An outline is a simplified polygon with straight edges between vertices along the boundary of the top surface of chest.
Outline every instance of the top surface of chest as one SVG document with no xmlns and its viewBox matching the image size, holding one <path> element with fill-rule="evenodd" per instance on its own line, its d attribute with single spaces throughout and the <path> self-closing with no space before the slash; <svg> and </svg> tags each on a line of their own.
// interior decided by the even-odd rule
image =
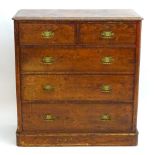
<svg viewBox="0 0 155 155">
<path fill-rule="evenodd" d="M 140 20 L 142 19 L 137 13 L 132 10 L 122 9 L 111 9 L 105 10 L 107 9 L 101 10 L 103 9 L 92 10 L 88 9 L 90 10 L 21 10 L 17 12 L 13 19 L 16 20 Z"/>
</svg>

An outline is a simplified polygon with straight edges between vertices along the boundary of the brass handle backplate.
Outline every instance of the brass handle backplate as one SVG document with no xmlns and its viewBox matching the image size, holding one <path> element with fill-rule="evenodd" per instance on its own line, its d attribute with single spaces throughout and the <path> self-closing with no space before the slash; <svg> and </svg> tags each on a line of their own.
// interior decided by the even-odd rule
<svg viewBox="0 0 155 155">
<path fill-rule="evenodd" d="M 54 91 L 55 90 L 54 86 L 50 85 L 51 84 L 47 84 L 43 86 L 43 90 L 49 92 L 50 91 Z"/>
<path fill-rule="evenodd" d="M 108 114 L 102 114 L 100 118 L 100 120 L 104 121 L 108 121 L 111 120 L 111 116 Z"/>
<path fill-rule="evenodd" d="M 42 63 L 45 64 L 53 64 L 55 60 L 53 57 L 49 56 L 44 56 L 42 59 Z"/>
<path fill-rule="evenodd" d="M 106 93 L 110 93 L 112 91 L 112 87 L 110 85 L 106 85 L 104 83 L 101 87 L 101 92 Z"/>
<path fill-rule="evenodd" d="M 106 56 L 102 58 L 101 61 L 102 64 L 112 64 L 114 60 L 113 57 L 109 56 Z"/>
<path fill-rule="evenodd" d="M 43 31 L 41 34 L 42 37 L 46 39 L 48 39 L 53 38 L 55 33 L 52 31 Z"/>
<path fill-rule="evenodd" d="M 57 117 L 51 114 L 45 114 L 42 116 L 43 120 L 48 121 L 53 121 L 57 119 Z"/>
<path fill-rule="evenodd" d="M 114 33 L 111 31 L 102 31 L 101 33 L 101 37 L 104 39 L 110 39 L 114 37 Z"/>
</svg>

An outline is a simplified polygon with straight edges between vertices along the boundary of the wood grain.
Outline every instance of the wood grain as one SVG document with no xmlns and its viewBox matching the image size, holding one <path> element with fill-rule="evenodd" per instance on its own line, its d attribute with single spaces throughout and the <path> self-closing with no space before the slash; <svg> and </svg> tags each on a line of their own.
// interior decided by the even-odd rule
<svg viewBox="0 0 155 155">
<path fill-rule="evenodd" d="M 21 90 L 20 71 L 20 54 L 19 39 L 19 29 L 18 31 L 19 26 L 18 28 L 19 24 L 18 21 L 14 21 L 14 34 L 15 50 L 15 61 L 16 77 L 16 91 L 17 107 L 17 126 L 18 124 L 17 130 L 18 132 L 22 132 L 22 107 L 20 95 L 21 91 L 20 88 Z"/>
<path fill-rule="evenodd" d="M 104 22 L 97 24 L 99 23 L 90 22 L 92 23 L 88 23 L 80 24 L 80 42 L 82 43 L 99 44 L 111 44 L 109 45 L 116 44 L 135 44 L 136 38 L 136 24 L 131 22 L 130 23 L 122 22 Z M 109 31 L 115 34 L 114 35 L 112 38 L 102 38 L 101 33 L 106 31 Z"/>
<path fill-rule="evenodd" d="M 23 127 L 24 131 L 42 131 L 58 133 L 63 133 L 61 132 L 70 133 L 79 133 L 77 132 L 84 133 L 105 132 L 128 132 L 131 130 L 132 124 L 132 105 L 130 104 L 106 104 L 104 103 L 100 104 L 96 103 L 92 104 L 87 103 L 82 105 L 77 103 L 77 104 L 64 103 L 64 104 L 58 103 L 60 104 L 24 104 L 23 107 Z M 46 114 L 50 114 L 56 118 L 55 120 L 51 121 L 44 120 L 43 117 Z M 101 120 L 102 115 L 106 115 L 105 114 L 110 116 L 110 120 Z"/>
<path fill-rule="evenodd" d="M 55 44 L 70 44 L 74 43 L 75 32 L 75 28 L 73 24 L 56 24 L 50 23 L 46 24 L 32 23 L 21 23 L 19 24 L 20 34 L 20 40 L 21 44 Z M 54 32 L 54 36 L 51 38 L 43 38 L 41 34 L 45 31 L 50 31 Z"/>
<path fill-rule="evenodd" d="M 93 21 L 100 20 L 138 20 L 142 20 L 142 19 L 134 10 L 126 9 L 96 9 L 98 10 L 92 9 L 71 9 L 67 10 L 64 9 L 50 10 L 45 9 L 47 10 L 40 9 L 42 10 L 35 10 L 30 9 L 26 10 L 19 10 L 15 16 L 12 18 L 15 20 L 44 20 L 42 21 L 51 20 L 90 20 L 95 20 Z"/>
<path fill-rule="evenodd" d="M 139 83 L 139 75 L 140 59 L 140 55 L 141 39 L 141 24 L 142 24 L 141 22 L 137 22 L 137 32 L 136 36 L 137 34 L 136 47 L 136 66 L 135 68 L 136 70 L 134 84 L 135 85 L 134 90 L 134 102 L 133 117 L 133 131 L 137 130 L 137 119 L 138 103 L 138 99 Z"/>
<path fill-rule="evenodd" d="M 73 48 L 47 48 L 43 47 L 37 48 L 27 48 L 27 47 L 21 49 L 21 71 L 24 72 L 71 72 L 69 73 L 80 72 L 84 73 L 86 72 L 109 73 L 117 72 L 122 73 L 128 73 L 132 74 L 134 73 L 135 65 L 135 51 L 134 49 L 122 48 Z M 46 64 L 42 62 L 42 61 L 44 57 L 52 57 L 55 61 L 51 64 Z M 102 63 L 102 59 L 106 57 L 112 57 L 112 60 L 113 59 L 111 64 L 104 64 Z"/>
<path fill-rule="evenodd" d="M 124 76 L 116 75 L 83 75 L 32 75 L 26 75 L 22 77 L 22 100 L 42 100 L 46 101 L 51 100 L 97 100 L 108 101 L 106 100 L 121 102 L 119 101 L 130 102 L 133 100 L 133 76 L 123 75 Z M 112 90 L 109 93 L 103 92 L 101 90 L 102 85 L 110 85 Z M 48 91 L 44 90 L 44 86 L 47 86 L 45 85 L 49 85 L 55 88 L 54 89 L 53 91 Z"/>
<path fill-rule="evenodd" d="M 140 56 L 140 43 L 141 17 L 131 10 L 20 10 L 14 18 L 15 40 L 16 72 L 17 111 L 18 115 L 17 142 L 17 146 L 97 146 L 101 145 L 108 146 L 130 146 L 137 145 L 138 134 L 137 129 L 138 88 Z M 52 122 L 46 121 L 42 119 L 44 114 L 54 114 L 56 119 Z M 45 31 L 53 31 L 55 36 L 49 39 L 45 38 L 40 34 Z M 52 64 L 43 64 L 42 59 L 46 56 L 51 56 L 54 60 Z M 101 59 L 106 56 L 114 58 L 111 64 L 102 64 Z M 101 32 L 113 32 L 112 38 L 101 38 Z M 102 85 L 110 85 L 110 93 L 106 93 L 101 90 Z M 110 121 L 101 121 L 101 116 L 109 114 Z M 52 91 L 48 91 L 43 88 L 48 85 L 51 85 Z"/>
<path fill-rule="evenodd" d="M 130 146 L 137 145 L 138 135 L 138 133 L 137 132 L 131 133 L 72 133 L 68 134 L 62 133 L 54 133 L 56 134 L 48 133 L 39 133 L 33 132 L 29 133 L 25 132 L 23 133 L 17 133 L 17 145 L 20 146 Z"/>
</svg>

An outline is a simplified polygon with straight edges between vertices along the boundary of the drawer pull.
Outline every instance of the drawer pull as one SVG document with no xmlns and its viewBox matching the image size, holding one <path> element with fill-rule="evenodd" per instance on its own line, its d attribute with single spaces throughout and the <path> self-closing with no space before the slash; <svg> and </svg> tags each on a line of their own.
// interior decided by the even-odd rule
<svg viewBox="0 0 155 155">
<path fill-rule="evenodd" d="M 46 39 L 49 39 L 54 37 L 54 32 L 52 31 L 45 31 L 41 33 L 41 36 Z"/>
<path fill-rule="evenodd" d="M 53 121 L 57 119 L 57 117 L 51 114 L 45 114 L 42 116 L 43 120 L 48 121 Z"/>
<path fill-rule="evenodd" d="M 104 85 L 104 83 L 101 87 L 101 92 L 106 93 L 110 93 L 112 89 L 113 88 L 109 85 Z"/>
<path fill-rule="evenodd" d="M 101 61 L 102 64 L 112 64 L 113 60 L 114 60 L 113 57 L 109 56 L 106 56 L 102 58 Z"/>
<path fill-rule="evenodd" d="M 49 84 L 45 85 L 43 87 L 44 92 L 45 91 L 54 91 L 55 90 L 54 86 L 53 86 Z"/>
<path fill-rule="evenodd" d="M 113 38 L 114 34 L 112 31 L 102 31 L 101 33 L 101 37 L 104 39 L 109 39 Z"/>
<path fill-rule="evenodd" d="M 42 63 L 45 64 L 53 64 L 55 60 L 54 59 L 53 57 L 48 56 L 44 56 L 42 59 Z"/>
<path fill-rule="evenodd" d="M 100 118 L 102 121 L 107 121 L 111 120 L 111 116 L 108 114 L 102 114 Z"/>
</svg>

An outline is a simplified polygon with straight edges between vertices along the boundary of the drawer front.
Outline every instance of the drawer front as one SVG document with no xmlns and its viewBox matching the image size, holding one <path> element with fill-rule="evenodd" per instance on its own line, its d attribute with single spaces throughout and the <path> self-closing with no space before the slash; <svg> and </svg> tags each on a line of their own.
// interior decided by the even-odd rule
<svg viewBox="0 0 155 155">
<path fill-rule="evenodd" d="M 100 44 L 107 44 L 111 45 L 116 44 L 135 44 L 136 38 L 136 24 L 131 22 L 132 23 L 120 22 L 106 22 L 102 23 L 89 23 L 85 24 L 85 23 L 80 25 L 80 39 L 81 43 L 85 43 L 85 44 L 89 43 Z"/>
<path fill-rule="evenodd" d="M 19 26 L 20 36 L 20 40 L 21 44 L 73 44 L 75 39 L 75 31 L 74 24 L 46 24 L 28 23 L 20 23 Z"/>
<path fill-rule="evenodd" d="M 42 71 L 55 72 L 125 72 L 134 73 L 135 61 L 135 50 L 133 49 L 121 48 L 115 48 L 117 49 L 111 48 L 59 48 L 22 48 L 21 53 L 21 70 L 24 72 L 38 72 Z"/>
<path fill-rule="evenodd" d="M 130 131 L 132 126 L 132 105 L 128 104 L 104 104 L 106 103 L 100 104 L 97 103 L 93 104 L 88 103 L 84 104 L 80 104 L 61 103 L 57 104 L 23 104 L 23 129 L 28 131 L 31 130 L 35 130 L 35 131 L 39 130 L 44 130 L 52 132 L 91 132 L 123 132 Z"/>
<path fill-rule="evenodd" d="M 22 99 L 25 100 L 79 100 L 92 100 L 113 101 L 125 101 L 129 102 L 132 101 L 133 97 L 133 76 L 125 75 L 119 76 L 121 75 L 114 75 L 116 76 L 110 75 L 26 75 L 22 77 Z"/>
</svg>

